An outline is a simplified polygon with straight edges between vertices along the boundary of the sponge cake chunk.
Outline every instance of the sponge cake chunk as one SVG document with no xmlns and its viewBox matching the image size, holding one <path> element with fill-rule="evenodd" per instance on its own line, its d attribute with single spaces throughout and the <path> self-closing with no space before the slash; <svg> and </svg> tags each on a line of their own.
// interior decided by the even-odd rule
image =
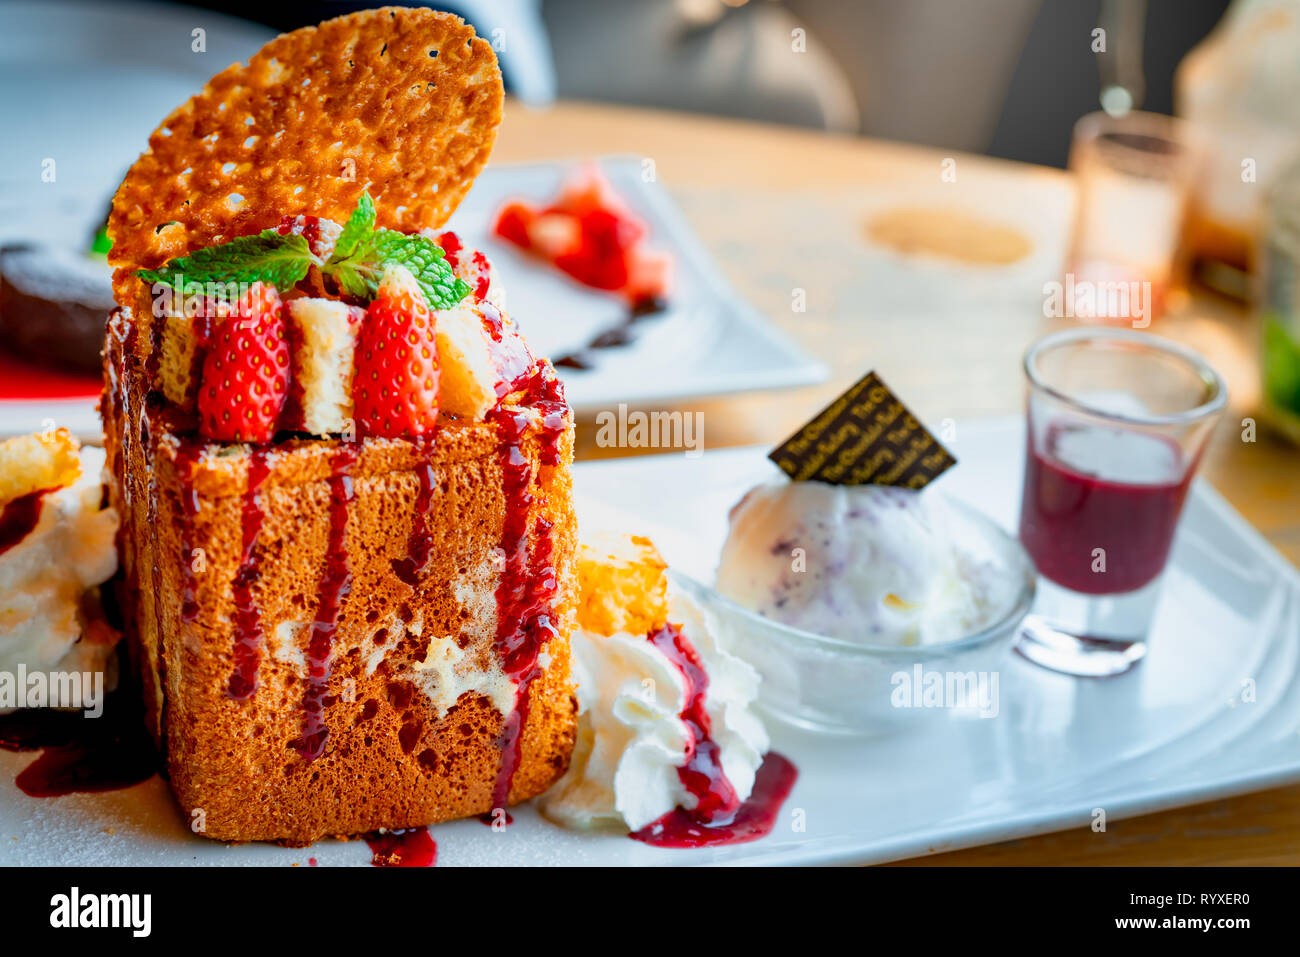
<svg viewBox="0 0 1300 957">
<path fill-rule="evenodd" d="M 649 539 L 641 536 L 601 533 L 584 540 L 579 549 L 579 572 L 580 600 L 577 625 L 585 631 L 605 636 L 621 633 L 645 635 L 663 626 L 668 619 L 667 564 Z"/>
<path fill-rule="evenodd" d="M 30 435 L 19 436 L 0 442 L 0 504 L 44 489 L 59 488 L 72 484 L 80 477 L 81 469 L 78 441 L 67 429 L 59 429 Z"/>
<path fill-rule="evenodd" d="M 357 331 L 364 316 L 364 310 L 339 301 L 315 298 L 291 300 L 287 305 L 291 339 L 294 343 L 292 375 L 301 412 L 301 429 L 316 435 L 338 434 L 347 430 L 353 414 L 352 385 Z"/>
</svg>

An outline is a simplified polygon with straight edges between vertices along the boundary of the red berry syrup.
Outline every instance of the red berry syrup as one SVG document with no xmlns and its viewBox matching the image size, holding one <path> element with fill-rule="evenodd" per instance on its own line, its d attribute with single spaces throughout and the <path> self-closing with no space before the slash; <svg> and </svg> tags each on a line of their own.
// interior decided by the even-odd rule
<svg viewBox="0 0 1300 957">
<path fill-rule="evenodd" d="M 365 839 L 372 852 L 371 865 L 381 867 L 431 867 L 437 863 L 437 845 L 426 825 L 404 829 L 370 834 Z"/>
<path fill-rule="evenodd" d="M 334 642 L 343 602 L 351 590 L 351 572 L 347 549 L 347 527 L 349 508 L 356 492 L 350 472 L 357 459 L 359 446 L 344 442 L 334 453 L 333 472 L 329 482 L 331 496 L 329 537 L 325 557 L 325 571 L 320 584 L 320 599 L 311 629 L 307 647 L 308 677 L 302 703 L 303 725 L 301 737 L 293 742 L 294 749 L 309 762 L 323 755 L 329 734 L 324 718 Z"/>
<path fill-rule="evenodd" d="M 1019 536 L 1041 575 L 1064 587 L 1084 594 L 1115 594 L 1133 591 L 1150 583 L 1164 569 L 1194 467 L 1183 464 L 1181 449 L 1171 440 L 1130 430 L 1052 424 L 1043 436 L 1042 449 L 1028 448 Z M 1104 572 L 1097 566 L 1098 549 L 1104 550 Z"/>
<path fill-rule="evenodd" d="M 260 447 L 252 450 L 249 457 L 247 484 L 241 507 L 242 543 L 241 563 L 232 585 L 232 597 L 235 608 L 234 625 L 234 670 L 229 681 L 228 693 L 231 698 L 241 700 L 251 697 L 255 690 L 263 643 L 260 612 L 252 591 L 260 576 L 260 568 L 255 559 L 254 551 L 265 515 L 260 490 L 270 473 L 267 449 Z"/>
</svg>

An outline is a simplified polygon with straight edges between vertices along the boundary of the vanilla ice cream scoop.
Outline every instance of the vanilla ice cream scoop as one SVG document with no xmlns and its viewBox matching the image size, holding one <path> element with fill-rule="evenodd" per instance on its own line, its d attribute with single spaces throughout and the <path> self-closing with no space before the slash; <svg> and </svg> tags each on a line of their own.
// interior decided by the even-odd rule
<svg viewBox="0 0 1300 957">
<path fill-rule="evenodd" d="M 997 610 L 999 588 L 986 561 L 958 547 L 951 538 L 947 508 L 934 494 L 881 486 L 845 486 L 783 480 L 751 489 L 732 510 L 729 536 L 723 550 L 717 576 L 717 590 L 744 607 L 786 625 L 846 641 L 874 645 L 917 645 L 954 640 L 981 628 Z"/>
</svg>

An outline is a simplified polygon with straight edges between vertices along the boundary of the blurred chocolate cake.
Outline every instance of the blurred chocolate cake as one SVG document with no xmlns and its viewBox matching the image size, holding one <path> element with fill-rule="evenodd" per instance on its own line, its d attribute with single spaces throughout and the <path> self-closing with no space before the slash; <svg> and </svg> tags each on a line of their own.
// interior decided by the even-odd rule
<svg viewBox="0 0 1300 957">
<path fill-rule="evenodd" d="M 107 315 L 114 305 L 109 267 L 104 259 L 65 249 L 44 245 L 17 244 L 0 247 L 0 347 L 29 361 L 73 371 L 97 373 L 101 365 L 101 352 Z"/>
</svg>

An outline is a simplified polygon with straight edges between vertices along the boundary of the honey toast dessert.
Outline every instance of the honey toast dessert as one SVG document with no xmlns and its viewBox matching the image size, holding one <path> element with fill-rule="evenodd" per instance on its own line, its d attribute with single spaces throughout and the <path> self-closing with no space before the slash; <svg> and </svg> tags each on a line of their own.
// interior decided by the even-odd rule
<svg viewBox="0 0 1300 957">
<path fill-rule="evenodd" d="M 550 362 L 534 356 L 506 311 L 490 262 L 441 229 L 486 161 L 501 118 L 502 84 L 493 48 L 458 18 L 426 9 L 386 8 L 353 14 L 280 36 L 245 63 L 227 68 L 163 122 L 117 192 L 109 224 L 117 308 L 109 319 L 102 403 L 113 505 L 121 515 L 122 607 L 148 719 L 177 799 L 196 833 L 227 841 L 269 840 L 292 845 L 479 814 L 504 821 L 508 806 L 540 794 L 566 772 L 574 745 L 576 702 L 570 680 L 569 647 L 577 598 L 576 536 L 570 477 L 574 419 Z"/>
</svg>

